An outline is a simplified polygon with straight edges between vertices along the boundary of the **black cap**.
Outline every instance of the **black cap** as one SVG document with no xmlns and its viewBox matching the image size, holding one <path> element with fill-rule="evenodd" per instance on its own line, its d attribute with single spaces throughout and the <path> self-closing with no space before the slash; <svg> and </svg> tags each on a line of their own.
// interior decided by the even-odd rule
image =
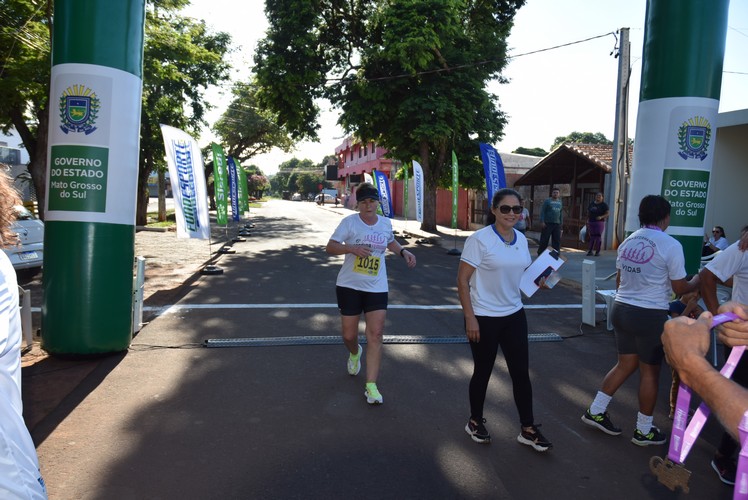
<svg viewBox="0 0 748 500">
<path fill-rule="evenodd" d="M 370 199 L 379 200 L 379 194 L 377 190 L 374 186 L 369 183 L 362 183 L 358 188 L 356 192 L 356 201 L 359 202 L 366 199 Z"/>
</svg>

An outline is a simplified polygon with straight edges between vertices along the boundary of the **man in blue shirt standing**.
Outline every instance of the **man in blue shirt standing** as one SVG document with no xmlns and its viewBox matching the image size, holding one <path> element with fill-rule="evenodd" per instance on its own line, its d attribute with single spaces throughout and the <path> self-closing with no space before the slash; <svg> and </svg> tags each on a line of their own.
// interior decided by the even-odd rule
<svg viewBox="0 0 748 500">
<path fill-rule="evenodd" d="M 537 253 L 540 255 L 547 248 L 550 238 L 552 247 L 560 253 L 560 241 L 563 216 L 563 207 L 559 188 L 553 187 L 551 191 L 551 197 L 544 201 L 540 211 L 540 218 L 542 229 L 539 245 Z"/>
</svg>

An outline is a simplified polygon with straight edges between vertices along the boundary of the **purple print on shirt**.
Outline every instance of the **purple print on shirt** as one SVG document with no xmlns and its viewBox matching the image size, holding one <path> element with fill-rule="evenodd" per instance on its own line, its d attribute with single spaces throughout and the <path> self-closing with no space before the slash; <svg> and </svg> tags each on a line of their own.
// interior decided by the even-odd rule
<svg viewBox="0 0 748 500">
<path fill-rule="evenodd" d="M 383 233 L 373 233 L 365 235 L 362 243 L 371 245 L 372 248 L 381 249 L 385 248 L 387 243 L 386 237 Z"/>
<path fill-rule="evenodd" d="M 621 253 L 621 259 L 631 262 L 633 264 L 646 264 L 654 257 L 654 245 L 649 239 L 637 239 L 636 241 L 632 241 Z"/>
</svg>

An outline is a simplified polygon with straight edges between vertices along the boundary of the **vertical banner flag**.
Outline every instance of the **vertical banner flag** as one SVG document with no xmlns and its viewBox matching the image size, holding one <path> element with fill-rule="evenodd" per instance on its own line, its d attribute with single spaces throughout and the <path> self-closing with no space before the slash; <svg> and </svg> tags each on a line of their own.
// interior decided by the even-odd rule
<svg viewBox="0 0 748 500">
<path fill-rule="evenodd" d="M 424 210 L 423 206 L 424 202 L 424 180 L 422 167 L 417 161 L 413 161 L 414 177 L 415 198 L 416 206 L 416 220 L 423 223 L 423 214 Z"/>
<path fill-rule="evenodd" d="M 227 204 L 228 187 L 226 167 L 226 158 L 222 146 L 212 142 L 211 146 L 213 154 L 214 166 L 214 195 L 216 206 L 217 215 L 216 219 L 219 226 L 227 226 L 227 213 L 228 209 Z"/>
<path fill-rule="evenodd" d="M 183 131 L 170 126 L 160 124 L 164 142 L 173 195 L 175 200 L 175 214 L 177 225 L 177 237 L 186 238 L 209 239 L 209 220 L 207 198 L 207 194 L 202 157 L 199 147 L 193 138 Z"/>
<path fill-rule="evenodd" d="M 374 176 L 376 181 L 376 185 L 379 195 L 381 208 L 384 216 L 390 218 L 394 217 L 388 177 L 383 173 L 378 171 L 374 171 Z"/>
<path fill-rule="evenodd" d="M 479 144 L 486 180 L 488 203 L 491 203 L 495 192 L 500 189 L 506 187 L 506 182 L 503 164 L 499 154 L 490 144 L 480 143 Z"/>
<path fill-rule="evenodd" d="M 403 164 L 404 172 L 404 176 L 403 174 L 404 181 L 403 206 L 405 219 L 407 220 L 409 214 L 408 211 L 408 206 L 409 184 L 409 167 L 407 163 Z"/>
<path fill-rule="evenodd" d="M 240 163 L 235 162 L 237 169 L 238 192 L 239 202 L 239 212 L 240 216 L 248 211 L 248 187 L 247 182 L 246 173 Z"/>
<path fill-rule="evenodd" d="M 458 161 L 456 155 L 454 151 L 452 151 L 452 211 L 451 228 L 456 230 L 457 226 L 458 198 Z"/>
<path fill-rule="evenodd" d="M 238 190 L 239 186 L 237 168 L 233 158 L 228 156 L 227 162 L 228 168 L 229 188 L 232 212 L 232 220 L 236 221 L 240 221 L 239 194 Z"/>
</svg>

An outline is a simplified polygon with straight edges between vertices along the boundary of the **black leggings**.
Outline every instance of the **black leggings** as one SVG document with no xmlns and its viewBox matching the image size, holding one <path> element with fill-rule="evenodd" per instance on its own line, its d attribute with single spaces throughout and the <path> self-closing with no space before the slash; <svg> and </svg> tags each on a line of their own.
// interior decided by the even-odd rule
<svg viewBox="0 0 748 500">
<path fill-rule="evenodd" d="M 483 409 L 488 385 L 494 366 L 499 346 L 502 350 L 512 382 L 514 399 L 520 418 L 521 425 L 526 427 L 534 424 L 532 401 L 532 388 L 529 375 L 529 350 L 527 332 L 527 321 L 524 308 L 511 315 L 504 317 L 495 317 L 477 316 L 481 338 L 478 343 L 470 342 L 474 365 L 474 370 L 469 386 L 469 395 L 472 420 L 479 421 L 483 416 Z"/>
</svg>

